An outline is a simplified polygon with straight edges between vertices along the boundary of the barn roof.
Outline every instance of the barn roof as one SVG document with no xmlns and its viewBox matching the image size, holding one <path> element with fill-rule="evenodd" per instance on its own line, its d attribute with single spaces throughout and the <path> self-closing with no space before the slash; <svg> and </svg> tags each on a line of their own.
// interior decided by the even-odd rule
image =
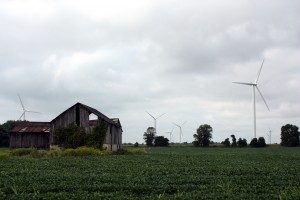
<svg viewBox="0 0 300 200">
<path fill-rule="evenodd" d="M 28 133 L 49 133 L 50 131 L 50 123 L 48 122 L 33 122 L 25 121 L 23 122 L 18 122 L 15 126 L 11 131 L 11 133 L 23 133 L 21 132 Z"/>
<path fill-rule="evenodd" d="M 114 120 L 109 118 L 105 115 L 94 108 L 88 106 L 84 104 L 78 102 L 78 103 L 75 104 L 63 112 L 51 121 L 52 122 L 58 118 L 58 117 L 74 107 L 78 105 L 82 106 L 83 107 L 90 112 L 90 114 L 92 113 L 99 117 L 101 119 L 105 121 L 110 124 L 114 125 L 118 127 L 121 127 L 121 124 L 119 122 L 115 122 Z"/>
</svg>

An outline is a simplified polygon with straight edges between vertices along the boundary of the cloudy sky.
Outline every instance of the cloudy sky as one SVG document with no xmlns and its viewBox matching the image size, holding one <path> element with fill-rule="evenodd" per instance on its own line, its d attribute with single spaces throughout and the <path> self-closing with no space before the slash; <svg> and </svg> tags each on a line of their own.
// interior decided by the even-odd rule
<svg viewBox="0 0 300 200">
<path fill-rule="evenodd" d="M 59 1 L 9 0 L 1 0 L 0 5 L 0 123 L 10 120 L 17 120 L 23 112 L 17 94 L 20 94 L 26 109 L 42 112 L 40 114 L 28 113 L 26 119 L 32 121 L 50 121 L 78 101 L 97 109 L 109 117 L 119 117 L 123 126 L 123 142 L 143 142 L 143 134 L 149 126 L 153 126 L 153 120 L 145 111 L 155 116 L 167 113 L 157 120 L 157 130 L 159 135 L 169 136 L 168 132 L 174 128 L 174 141 L 179 142 L 179 129 L 171 123 L 184 124 L 182 141 L 193 142 L 193 135 L 201 124 L 210 124 L 213 129 L 213 140 L 220 142 L 232 134 L 250 140 L 253 136 L 252 89 L 248 86 L 232 84 L 232 81 L 254 82 L 264 58 L 265 61 L 258 84 L 270 108 L 270 113 L 257 92 L 257 136 L 267 137 L 268 131 L 272 129 L 272 142 L 280 142 L 280 127 L 288 123 L 300 126 L 300 95 L 299 91 L 300 81 L 300 2 L 296 0 L 262 0 L 258 1 L 242 0 L 211 0 L 207 1 L 191 0 L 180 1 L 172 0 L 144 0 L 80 1 L 63 0 Z"/>
</svg>

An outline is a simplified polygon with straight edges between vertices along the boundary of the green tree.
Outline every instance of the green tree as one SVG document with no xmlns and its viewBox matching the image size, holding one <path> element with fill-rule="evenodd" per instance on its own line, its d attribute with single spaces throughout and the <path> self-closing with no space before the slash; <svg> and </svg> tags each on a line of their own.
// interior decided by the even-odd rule
<svg viewBox="0 0 300 200">
<path fill-rule="evenodd" d="M 229 138 L 227 138 L 223 141 L 222 141 L 221 145 L 222 144 L 226 147 L 230 147 L 230 142 Z"/>
<path fill-rule="evenodd" d="M 4 147 L 9 147 L 9 132 L 13 129 L 17 122 L 18 121 L 16 121 L 9 120 L 4 123 L 5 124 L 0 125 L 0 148 L 1 146 Z"/>
<path fill-rule="evenodd" d="M 197 134 L 194 134 L 195 141 L 193 142 L 194 146 L 208 147 L 210 143 L 210 141 L 212 137 L 212 132 L 213 130 L 211 126 L 206 124 L 203 124 L 202 126 L 201 124 L 197 130 Z"/>
<path fill-rule="evenodd" d="M 244 137 L 244 139 L 239 138 L 238 143 L 237 141 L 237 146 L 240 147 L 247 147 L 247 141 Z"/>
<path fill-rule="evenodd" d="M 258 138 L 253 138 L 250 143 L 250 146 L 253 147 L 257 147 L 258 140 L 256 139 Z"/>
<path fill-rule="evenodd" d="M 250 146 L 253 147 L 266 147 L 266 145 L 264 137 L 259 137 L 259 139 L 255 138 L 254 137 L 250 143 Z"/>
<path fill-rule="evenodd" d="M 154 145 L 157 146 L 169 146 L 169 139 L 164 137 L 165 136 L 156 136 L 154 140 Z"/>
<path fill-rule="evenodd" d="M 259 137 L 258 140 L 258 144 L 257 142 L 258 147 L 266 147 L 266 143 L 264 137 Z"/>
<path fill-rule="evenodd" d="M 281 127 L 281 145 L 283 146 L 287 146 L 291 147 L 294 146 L 298 146 L 299 144 L 299 128 L 297 126 L 290 124 L 286 124 L 286 125 Z"/>
<path fill-rule="evenodd" d="M 232 139 L 232 144 L 231 145 L 232 147 L 236 147 L 237 145 L 236 139 L 234 134 L 231 135 Z"/>
<path fill-rule="evenodd" d="M 147 131 L 145 132 L 143 136 L 144 136 L 143 139 L 144 139 L 147 146 L 153 146 L 155 137 L 155 128 L 151 127 L 148 127 Z"/>
</svg>

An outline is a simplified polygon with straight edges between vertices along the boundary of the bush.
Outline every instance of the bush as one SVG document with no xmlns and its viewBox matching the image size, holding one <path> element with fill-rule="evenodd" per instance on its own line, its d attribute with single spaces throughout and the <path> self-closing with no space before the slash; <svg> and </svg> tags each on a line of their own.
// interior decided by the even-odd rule
<svg viewBox="0 0 300 200">
<path fill-rule="evenodd" d="M 30 154 L 31 157 L 36 158 L 44 157 L 48 157 L 49 153 L 48 155 L 48 151 L 44 150 L 40 150 L 34 149 L 33 150 Z"/>
<path fill-rule="evenodd" d="M 153 139 L 156 139 L 154 141 L 154 145 L 157 146 L 169 146 L 169 139 L 164 137 L 165 136 L 157 136 Z"/>
<path fill-rule="evenodd" d="M 65 148 L 74 148 L 85 145 L 86 141 L 86 133 L 85 133 L 83 128 L 79 127 L 76 126 L 75 123 L 71 123 L 67 128 L 59 128 L 55 130 L 54 135 L 54 142 L 53 144 L 61 146 Z"/>
<path fill-rule="evenodd" d="M 103 143 L 105 139 L 108 127 L 108 125 L 105 121 L 101 121 L 96 127 L 94 127 L 93 131 L 88 135 L 87 142 L 87 146 L 102 149 L 103 147 Z"/>
<path fill-rule="evenodd" d="M 10 153 L 8 152 L 0 152 L 0 159 L 3 158 L 9 158 L 10 157 Z"/>
<path fill-rule="evenodd" d="M 118 149 L 117 151 L 113 151 L 112 154 L 115 155 L 123 155 L 128 153 L 129 152 L 125 149 Z"/>
<path fill-rule="evenodd" d="M 12 150 L 11 153 L 13 156 L 22 156 L 31 154 L 34 149 L 32 148 L 19 148 Z"/>
<path fill-rule="evenodd" d="M 100 150 L 94 148 L 86 147 L 80 147 L 76 149 L 66 149 L 62 151 L 62 155 L 65 156 L 81 156 L 96 155 L 100 155 L 102 154 Z"/>
</svg>

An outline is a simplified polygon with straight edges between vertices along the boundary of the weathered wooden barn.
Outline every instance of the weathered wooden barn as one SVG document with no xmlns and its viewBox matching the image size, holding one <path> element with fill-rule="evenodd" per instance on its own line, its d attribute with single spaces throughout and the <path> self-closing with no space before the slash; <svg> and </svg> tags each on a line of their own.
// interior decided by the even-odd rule
<svg viewBox="0 0 300 200">
<path fill-rule="evenodd" d="M 75 123 L 79 127 L 84 128 L 85 132 L 88 133 L 99 123 L 103 121 L 107 123 L 108 127 L 105 140 L 103 146 L 110 150 L 119 150 L 122 146 L 122 127 L 119 119 L 115 118 L 111 119 L 106 116 L 97 110 L 81 103 L 77 103 L 63 112 L 55 118 L 50 122 L 50 143 L 54 142 L 53 141 L 53 134 L 57 128 L 64 128 L 68 127 L 71 123 Z M 97 120 L 90 120 L 90 115 L 93 114 L 97 116 Z"/>
<path fill-rule="evenodd" d="M 11 130 L 10 135 L 10 148 L 32 148 L 45 149 L 49 149 L 50 145 L 50 123 L 48 122 L 33 122 L 23 121 L 25 122 L 21 122 L 17 123 L 15 127 Z"/>
</svg>

